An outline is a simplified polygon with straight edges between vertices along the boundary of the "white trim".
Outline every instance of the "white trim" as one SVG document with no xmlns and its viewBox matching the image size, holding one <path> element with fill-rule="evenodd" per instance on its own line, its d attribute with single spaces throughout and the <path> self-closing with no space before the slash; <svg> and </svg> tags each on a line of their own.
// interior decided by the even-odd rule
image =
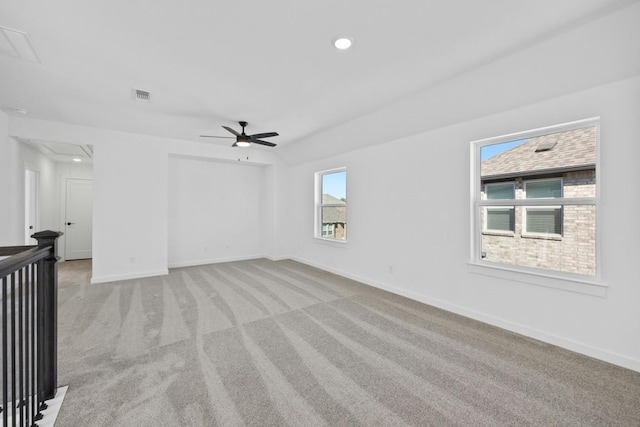
<svg viewBox="0 0 640 427">
<path fill-rule="evenodd" d="M 497 317 L 473 310 L 409 291 L 335 269 L 293 256 L 292 260 L 336 274 L 365 284 L 383 290 L 429 305 L 488 324 L 532 338 L 588 356 L 639 372 L 640 372 L 640 359 L 636 359 L 556 335 Z"/>
<path fill-rule="evenodd" d="M 178 262 L 169 264 L 168 267 L 169 269 L 174 268 L 178 268 L 196 266 L 211 264 L 223 263 L 228 262 L 243 261 L 255 259 L 265 258 L 265 255 L 253 255 L 251 256 L 233 257 L 210 259 Z"/>
<path fill-rule="evenodd" d="M 473 273 L 510 281 L 562 290 L 575 293 L 606 298 L 608 288 L 605 283 L 590 276 L 575 274 L 558 272 L 551 270 L 538 269 L 497 263 L 483 260 L 481 263 L 468 262 L 468 271 Z M 562 273 L 562 277 L 561 275 L 555 273 Z"/>
<path fill-rule="evenodd" d="M 473 147 L 476 143 L 479 149 L 484 146 L 497 144 L 503 142 L 509 142 L 527 138 L 533 138 L 537 137 L 565 131 L 578 129 L 586 127 L 594 126 L 599 129 L 600 117 L 593 117 L 591 118 L 585 119 L 539 128 L 493 137 L 470 141 Z"/>
<path fill-rule="evenodd" d="M 127 280 L 141 278 L 159 276 L 168 275 L 169 272 L 168 269 L 160 269 L 162 270 L 157 270 L 145 272 L 123 274 L 119 274 L 107 276 L 92 276 L 90 283 L 94 284 L 110 282 Z"/>
<path fill-rule="evenodd" d="M 318 241 L 318 243 L 325 243 L 325 242 L 330 244 L 333 243 L 341 244 L 342 245 L 348 243 L 348 239 L 342 239 L 330 238 L 324 237 L 314 236 L 314 239 Z"/>
</svg>

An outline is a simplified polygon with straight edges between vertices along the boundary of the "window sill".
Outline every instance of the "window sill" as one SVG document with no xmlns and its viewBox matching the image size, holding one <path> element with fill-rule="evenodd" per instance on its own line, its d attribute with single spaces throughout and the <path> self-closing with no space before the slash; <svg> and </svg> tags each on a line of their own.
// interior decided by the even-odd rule
<svg viewBox="0 0 640 427">
<path fill-rule="evenodd" d="M 483 235 L 491 236 L 510 237 L 514 237 L 515 235 L 516 234 L 512 231 L 505 231 L 491 230 L 487 230 L 482 232 Z"/>
<path fill-rule="evenodd" d="M 553 272 L 539 272 L 534 269 L 529 270 L 522 267 L 518 268 L 487 262 L 474 262 L 468 262 L 468 271 L 475 274 L 479 274 L 491 277 L 562 290 L 582 294 L 606 298 L 607 292 L 607 285 L 597 278 L 590 278 L 586 276 L 563 274 L 553 274 Z"/>
<path fill-rule="evenodd" d="M 345 239 L 339 239 L 329 238 L 314 236 L 314 239 L 319 243 L 328 244 L 330 245 L 335 243 L 336 244 L 342 245 L 347 243 L 348 241 Z"/>
<path fill-rule="evenodd" d="M 523 238 L 532 239 L 546 240 L 561 241 L 563 240 L 562 235 L 552 234 L 542 234 L 528 233 L 524 233 L 520 236 Z"/>
</svg>

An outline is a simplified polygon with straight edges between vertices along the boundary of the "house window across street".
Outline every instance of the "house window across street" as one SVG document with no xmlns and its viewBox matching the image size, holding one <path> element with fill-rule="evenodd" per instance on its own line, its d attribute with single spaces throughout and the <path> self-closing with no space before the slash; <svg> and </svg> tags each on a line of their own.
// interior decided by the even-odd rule
<svg viewBox="0 0 640 427">
<path fill-rule="evenodd" d="M 599 119 L 590 119 L 582 121 L 472 142 L 473 169 L 472 176 L 472 264 L 488 267 L 495 267 L 528 273 L 543 272 L 559 278 L 599 278 L 600 274 L 598 266 L 597 212 L 599 196 L 598 167 Z"/>
<path fill-rule="evenodd" d="M 562 206 L 528 206 L 523 209 L 525 217 L 523 222 L 524 226 L 523 234 L 530 233 L 544 235 L 551 235 L 562 236 Z M 524 184 L 524 191 L 526 199 L 545 199 L 562 198 L 562 179 L 546 179 L 542 180 L 526 181 Z"/>
<path fill-rule="evenodd" d="M 485 208 L 484 230 L 488 232 L 492 231 L 497 232 L 509 232 L 513 233 L 515 230 L 515 210 L 514 206 L 496 206 Z M 488 200 L 510 200 L 515 198 L 515 186 L 513 182 L 503 183 L 485 184 L 484 189 L 484 197 Z"/>
<path fill-rule="evenodd" d="M 347 235 L 347 210 L 346 177 L 347 172 L 345 168 L 340 168 L 316 173 L 316 192 L 315 237 L 325 239 L 345 242 Z"/>
</svg>

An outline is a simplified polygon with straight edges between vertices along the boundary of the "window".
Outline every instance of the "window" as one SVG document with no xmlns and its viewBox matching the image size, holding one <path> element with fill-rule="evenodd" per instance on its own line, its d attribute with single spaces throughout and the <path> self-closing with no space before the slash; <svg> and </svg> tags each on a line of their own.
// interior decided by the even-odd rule
<svg viewBox="0 0 640 427">
<path fill-rule="evenodd" d="M 322 226 L 322 237 L 332 237 L 334 236 L 335 228 L 334 224 L 327 223 L 323 223 Z"/>
<path fill-rule="evenodd" d="M 316 216 L 315 237 L 325 239 L 339 241 L 346 241 L 347 233 L 347 206 L 346 183 L 346 168 L 340 168 L 316 173 Z"/>
<path fill-rule="evenodd" d="M 485 207 L 485 213 L 484 230 L 487 232 L 515 232 L 515 210 L 513 206 L 506 206 L 504 207 Z M 485 184 L 484 189 L 484 198 L 488 200 L 497 200 L 504 199 L 509 200 L 515 198 L 515 188 L 514 183 L 498 183 L 496 184 Z"/>
<path fill-rule="evenodd" d="M 547 278 L 569 279 L 583 283 L 595 283 L 600 276 L 599 270 L 597 212 L 599 196 L 598 159 L 599 119 L 590 119 L 582 121 L 472 142 L 472 243 L 471 263 L 478 266 L 529 274 L 542 273 Z"/>
<path fill-rule="evenodd" d="M 524 226 L 523 233 L 528 233 L 544 235 L 551 235 L 562 236 L 562 206 L 550 206 L 544 207 L 536 206 L 534 207 L 524 207 L 524 213 L 525 217 L 523 222 Z M 528 199 L 550 199 L 563 197 L 562 185 L 562 179 L 551 179 L 549 180 L 538 180 L 525 182 L 525 197 Z"/>
</svg>

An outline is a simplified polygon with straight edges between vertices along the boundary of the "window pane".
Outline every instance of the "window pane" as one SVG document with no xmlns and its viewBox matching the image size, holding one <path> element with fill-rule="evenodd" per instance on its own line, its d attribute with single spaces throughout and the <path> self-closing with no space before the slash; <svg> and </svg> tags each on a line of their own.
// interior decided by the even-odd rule
<svg viewBox="0 0 640 427">
<path fill-rule="evenodd" d="M 487 184 L 485 187 L 486 195 L 488 200 L 497 199 L 515 199 L 515 189 L 513 183 L 505 183 L 503 184 Z"/>
<path fill-rule="evenodd" d="M 325 207 L 321 207 L 322 236 L 339 239 L 345 239 L 346 235 L 346 207 Z"/>
<path fill-rule="evenodd" d="M 322 204 L 346 204 L 346 170 L 333 173 L 327 173 L 322 175 Z"/>
<path fill-rule="evenodd" d="M 588 275 L 596 275 L 596 212 L 595 205 L 566 205 L 561 209 L 548 209 L 544 212 L 529 208 L 527 214 L 538 212 L 534 216 L 537 220 L 545 216 L 549 219 L 557 220 L 559 211 L 562 221 L 554 224 L 560 224 L 562 230 L 554 229 L 562 232 L 562 236 L 554 235 L 524 235 L 506 236 L 486 234 L 482 234 L 481 257 L 484 260 L 509 265 L 547 269 L 551 270 Z M 521 216 L 521 207 L 516 207 L 516 217 Z"/>
<path fill-rule="evenodd" d="M 526 198 L 530 199 L 533 198 L 562 198 L 562 184 L 561 180 L 546 180 L 544 181 L 538 181 L 526 182 L 525 189 L 526 187 Z"/>
<path fill-rule="evenodd" d="M 543 175 L 551 171 L 562 174 L 564 185 L 564 198 L 587 197 L 595 197 L 597 126 L 591 126 L 582 128 L 484 146 L 480 147 L 480 173 L 482 182 L 512 181 L 516 178 L 530 179 L 537 175 Z"/>
<path fill-rule="evenodd" d="M 526 232 L 533 233 L 562 234 L 562 208 L 526 208 Z"/>
<path fill-rule="evenodd" d="M 487 208 L 486 230 L 503 231 L 515 231 L 515 212 L 514 208 Z"/>
</svg>

